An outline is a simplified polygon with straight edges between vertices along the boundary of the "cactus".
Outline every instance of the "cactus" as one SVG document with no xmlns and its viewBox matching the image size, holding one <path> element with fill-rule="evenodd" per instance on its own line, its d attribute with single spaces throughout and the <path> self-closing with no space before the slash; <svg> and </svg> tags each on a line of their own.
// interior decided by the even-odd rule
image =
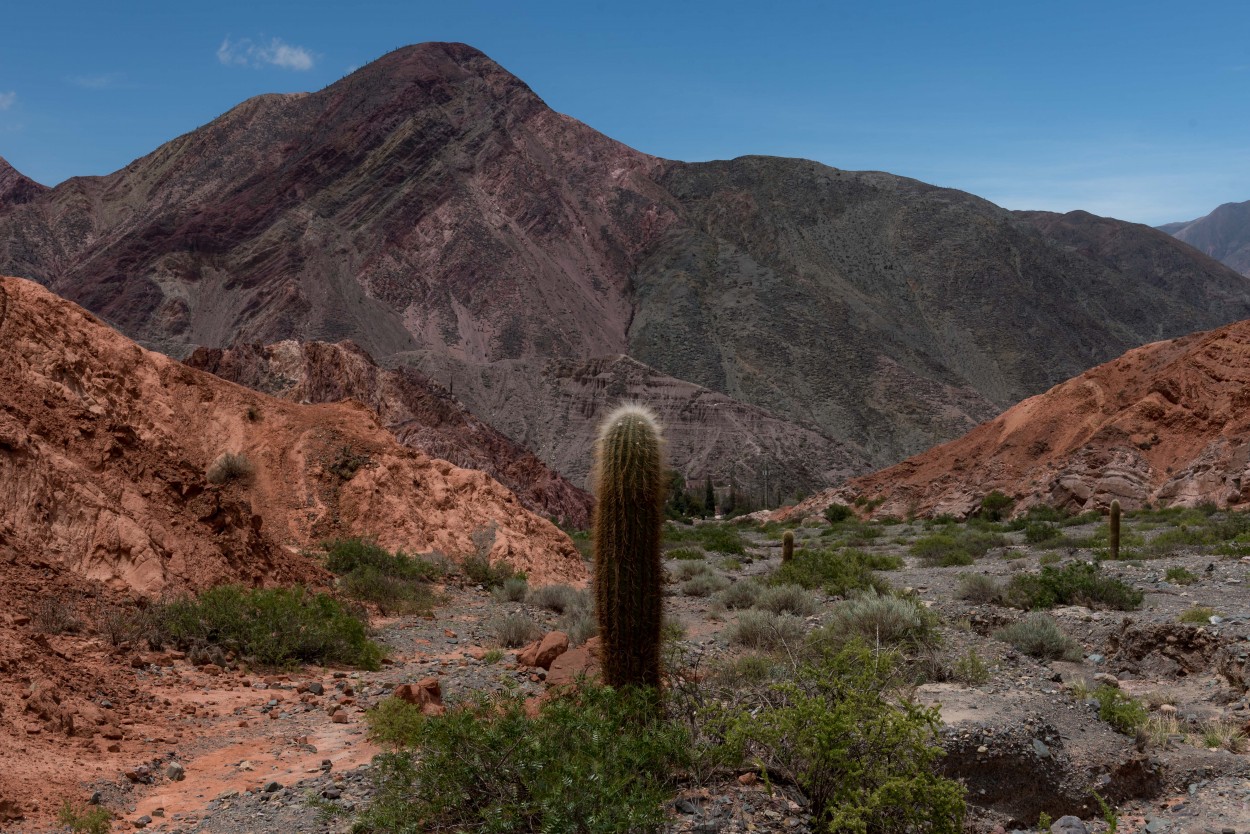
<svg viewBox="0 0 1250 834">
<path fill-rule="evenodd" d="M 638 406 L 625 405 L 610 414 L 602 426 L 595 446 L 595 507 L 593 533 L 595 571 L 594 590 L 603 649 L 602 664 L 604 682 L 612 686 L 658 686 L 660 682 L 660 653 L 662 606 L 661 528 L 664 517 L 665 490 L 662 443 L 659 428 L 651 412 Z"/>
<path fill-rule="evenodd" d="M 1121 514 L 1121 508 L 1118 500 L 1113 500 L 1110 506 L 1110 516 L 1109 520 L 1110 528 L 1110 558 L 1116 561 L 1119 557 Z"/>
<path fill-rule="evenodd" d="M 792 531 L 788 530 L 784 532 L 782 539 L 782 560 L 783 564 L 790 562 L 794 555 L 794 549 L 795 537 Z"/>
</svg>

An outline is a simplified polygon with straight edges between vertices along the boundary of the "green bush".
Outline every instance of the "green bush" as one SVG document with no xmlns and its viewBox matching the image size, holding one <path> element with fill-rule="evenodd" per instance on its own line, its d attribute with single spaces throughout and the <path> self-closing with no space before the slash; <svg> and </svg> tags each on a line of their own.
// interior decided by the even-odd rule
<svg viewBox="0 0 1250 834">
<path fill-rule="evenodd" d="M 973 564 L 974 558 L 953 534 L 939 533 L 920 538 L 909 548 L 909 552 L 920 559 L 926 566 L 937 567 L 965 566 Z"/>
<path fill-rule="evenodd" d="M 706 523 L 699 525 L 695 528 L 698 539 L 705 550 L 718 553 L 733 555 L 740 555 L 745 553 L 745 545 L 740 532 L 735 526 L 722 524 L 710 524 Z"/>
<path fill-rule="evenodd" d="M 465 557 L 461 565 L 461 572 L 469 583 L 482 586 L 488 589 L 493 589 L 501 586 L 510 579 L 526 577 L 523 573 L 515 571 L 511 566 L 504 562 L 491 563 L 488 556 L 480 553 Z"/>
<path fill-rule="evenodd" d="M 832 525 L 838 524 L 854 516 L 854 512 L 851 508 L 839 503 L 832 503 L 825 509 L 823 514 L 825 519 Z"/>
<path fill-rule="evenodd" d="M 1204 606 L 1193 606 L 1180 614 L 1178 620 L 1183 623 L 1198 624 L 1204 625 L 1209 623 L 1210 617 L 1218 615 L 1216 610 L 1210 607 Z"/>
<path fill-rule="evenodd" d="M 357 537 L 324 542 L 327 568 L 341 577 L 340 583 L 345 593 L 353 598 L 374 603 L 383 614 L 394 613 L 410 614 L 429 613 L 435 599 L 427 583 L 441 575 L 441 570 L 435 565 L 417 557 L 411 557 L 401 552 L 392 553 L 372 542 Z"/>
<path fill-rule="evenodd" d="M 1033 522 L 1028 524 L 1024 529 L 1024 537 L 1026 542 L 1034 544 L 1057 538 L 1061 535 L 1060 529 L 1055 524 L 1040 522 Z"/>
<path fill-rule="evenodd" d="M 792 682 L 775 684 L 765 705 L 741 717 L 732 731 L 732 746 L 740 744 L 770 779 L 778 778 L 798 785 L 811 803 L 816 828 L 831 832 L 956 834 L 961 831 L 965 811 L 962 786 L 935 773 L 937 760 L 943 754 L 936 735 L 940 724 L 938 708 L 926 708 L 899 694 L 896 685 L 897 659 L 895 655 L 875 653 L 856 643 L 816 664 L 799 667 Z"/>
<path fill-rule="evenodd" d="M 682 561 L 673 566 L 670 572 L 674 581 L 683 582 L 698 576 L 714 574 L 714 570 L 710 565 L 702 561 Z"/>
<path fill-rule="evenodd" d="M 1006 597 L 1009 604 L 1026 610 L 1045 609 L 1060 605 L 1082 605 L 1120 610 L 1134 610 L 1140 606 L 1144 597 L 1143 593 L 1119 580 L 1104 575 L 1097 564 L 1074 562 L 1061 567 L 1044 566 L 1039 574 L 1019 574 L 1013 577 L 1007 588 Z"/>
<path fill-rule="evenodd" d="M 951 679 L 969 685 L 977 685 L 988 682 L 990 678 L 990 669 L 975 650 L 971 648 L 956 661 L 951 670 Z"/>
<path fill-rule="evenodd" d="M 1166 570 L 1165 579 L 1170 582 L 1181 585 L 1189 585 L 1195 583 L 1199 577 L 1195 574 L 1183 567 L 1171 567 Z"/>
<path fill-rule="evenodd" d="M 453 707 L 441 716 L 423 717 L 418 708 L 391 698 L 369 713 L 370 738 L 392 750 L 374 759 L 375 798 L 359 819 L 357 830 L 373 834 L 432 831 L 515 832 L 578 832 L 612 834 L 657 830 L 665 821 L 663 805 L 675 793 L 678 771 L 689 761 L 690 734 L 683 725 L 662 720 L 654 692 L 644 688 L 614 689 L 587 685 L 543 702 L 536 717 L 528 717 L 520 694 Z"/>
<path fill-rule="evenodd" d="M 60 809 L 58 815 L 58 820 L 62 826 L 66 827 L 74 834 L 108 834 L 111 828 L 112 814 L 105 808 L 97 806 L 93 808 L 87 807 L 78 807 L 66 800 Z"/>
<path fill-rule="evenodd" d="M 996 632 L 994 636 L 1026 654 L 1041 659 L 1059 659 L 1078 661 L 1083 658 L 1083 651 L 1080 645 L 1061 631 L 1055 621 L 1048 616 L 1040 613 L 1031 613 L 1023 620 L 1005 627 Z"/>
<path fill-rule="evenodd" d="M 1099 717 L 1119 732 L 1128 735 L 1132 735 L 1145 724 L 1148 716 L 1147 708 L 1140 702 L 1127 695 L 1118 688 L 1103 684 L 1096 688 L 1091 695 L 1099 702 Z"/>
<path fill-rule="evenodd" d="M 816 645 L 842 646 L 858 639 L 868 645 L 894 647 L 918 648 L 936 643 L 937 616 L 917 600 L 910 597 L 898 597 L 868 592 L 858 597 L 837 603 L 832 609 L 828 624 L 813 633 L 811 640 Z"/>
<path fill-rule="evenodd" d="M 1014 504 L 1014 500 L 999 490 L 993 490 L 982 499 L 979 512 L 981 517 L 991 521 L 998 521 L 1005 518 Z"/>
<path fill-rule="evenodd" d="M 383 653 L 382 647 L 370 640 L 366 624 L 329 595 L 311 593 L 302 588 L 246 589 L 235 586 L 220 586 L 201 593 L 198 598 L 174 601 L 155 608 L 151 616 L 152 627 L 159 640 L 189 651 L 211 647 L 224 651 L 232 651 L 258 665 L 276 668 L 287 667 L 303 662 L 327 664 L 340 663 L 368 669 L 379 669 Z"/>
<path fill-rule="evenodd" d="M 869 554 L 854 550 L 816 550 L 806 549 L 796 553 L 792 560 L 782 565 L 770 577 L 770 585 L 795 584 L 807 589 L 823 589 L 827 594 L 845 596 L 853 592 L 869 589 L 884 593 L 889 590 L 889 582 L 874 573 L 874 569 L 892 569 L 899 566 L 898 557 Z"/>
<path fill-rule="evenodd" d="M 677 560 L 702 560 L 706 558 L 705 553 L 701 550 L 694 548 L 687 548 L 684 547 L 672 549 L 666 552 L 666 558 Z"/>
</svg>

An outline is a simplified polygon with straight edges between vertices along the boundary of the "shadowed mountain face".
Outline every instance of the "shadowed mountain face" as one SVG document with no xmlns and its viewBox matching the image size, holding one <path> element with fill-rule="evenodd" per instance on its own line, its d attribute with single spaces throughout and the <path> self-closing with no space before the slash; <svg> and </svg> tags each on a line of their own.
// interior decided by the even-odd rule
<svg viewBox="0 0 1250 834">
<path fill-rule="evenodd" d="M 478 51 L 460 44 L 428 44 L 395 51 L 318 93 L 256 98 L 107 177 L 73 179 L 22 204 L 0 202 L 0 268 L 41 281 L 151 346 L 181 357 L 199 345 L 350 338 L 387 366 L 412 363 L 479 381 L 455 390 L 479 416 L 526 444 L 548 419 L 550 370 L 627 354 L 664 378 L 723 394 L 735 408 L 760 408 L 786 429 L 776 448 L 803 449 L 814 433 L 829 453 L 814 462 L 770 459 L 775 466 L 826 474 L 886 464 L 965 431 L 1018 400 L 1138 344 L 1250 317 L 1248 280 L 1156 230 L 1083 214 L 1012 213 L 966 194 L 882 173 L 845 172 L 807 161 L 756 157 L 697 164 L 664 161 L 632 150 L 549 108 L 526 86 Z M 734 475 L 742 486 L 762 486 L 760 468 L 694 453 L 672 459 L 691 477 Z M 530 447 L 574 477 L 587 466 L 589 448 L 575 431 L 559 454 Z M 505 401 L 481 385 L 504 379 L 527 396 Z M 568 406 L 591 415 L 600 405 L 565 392 Z"/>
<path fill-rule="evenodd" d="M 1243 275 L 1250 276 L 1250 201 L 1239 203 L 1229 203 L 1220 206 L 1208 215 L 1193 221 L 1168 224 L 1159 228 L 1234 269 Z"/>
</svg>

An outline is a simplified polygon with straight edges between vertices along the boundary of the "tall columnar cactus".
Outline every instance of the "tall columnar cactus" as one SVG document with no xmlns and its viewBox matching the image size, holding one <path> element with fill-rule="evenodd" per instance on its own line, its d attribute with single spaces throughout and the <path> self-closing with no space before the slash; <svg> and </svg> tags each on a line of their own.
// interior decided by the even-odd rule
<svg viewBox="0 0 1250 834">
<path fill-rule="evenodd" d="M 1109 521 L 1110 527 L 1110 559 L 1117 560 L 1119 556 L 1121 517 L 1121 508 L 1118 500 L 1113 500 L 1110 507 L 1110 517 Z"/>
<path fill-rule="evenodd" d="M 795 537 L 792 531 L 788 530 L 784 532 L 782 540 L 782 560 L 783 564 L 791 561 L 794 555 L 794 551 Z"/>
<path fill-rule="evenodd" d="M 662 575 L 660 543 L 665 497 L 662 438 L 654 416 L 644 407 L 625 405 L 610 414 L 601 427 L 595 449 L 595 483 L 596 503 L 594 515 L 595 596 L 603 650 L 603 682 L 613 686 L 659 686 L 662 606 Z"/>
</svg>

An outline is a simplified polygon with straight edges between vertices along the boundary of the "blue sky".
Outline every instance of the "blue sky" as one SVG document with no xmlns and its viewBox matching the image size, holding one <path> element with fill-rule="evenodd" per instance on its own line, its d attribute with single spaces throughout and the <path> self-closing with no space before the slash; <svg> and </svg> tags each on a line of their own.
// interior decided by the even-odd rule
<svg viewBox="0 0 1250 834">
<path fill-rule="evenodd" d="M 527 82 L 551 105 L 640 150 L 675 159 L 704 160 L 754 153 L 807 157 L 842 168 L 883 170 L 973 192 L 1010 208 L 1089 211 L 1147 223 L 1192 219 L 1222 203 L 1250 199 L 1250 4 L 1153 2 L 838 2 L 572 2 L 455 0 L 436 3 L 304 2 L 75 2 L 12 0 L 0 15 L 7 31 L 0 59 L 0 157 L 47 185 L 77 174 L 106 174 L 258 93 L 315 90 L 397 46 L 431 40 L 458 40 L 477 46 Z"/>
</svg>

